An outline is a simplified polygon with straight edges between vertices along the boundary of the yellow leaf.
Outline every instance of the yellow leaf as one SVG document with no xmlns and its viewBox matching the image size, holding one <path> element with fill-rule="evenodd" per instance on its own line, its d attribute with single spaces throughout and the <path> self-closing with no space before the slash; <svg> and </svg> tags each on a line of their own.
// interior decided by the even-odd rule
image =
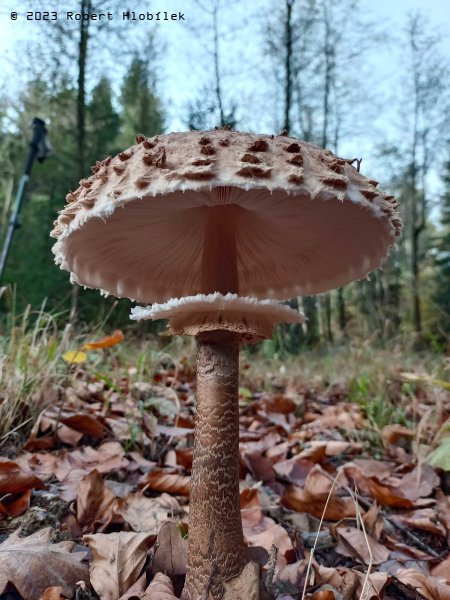
<svg viewBox="0 0 450 600">
<path fill-rule="evenodd" d="M 86 353 L 79 350 L 75 350 L 77 351 L 68 351 L 64 353 L 62 357 L 65 362 L 69 364 L 78 364 L 86 361 L 87 357 Z"/>
<path fill-rule="evenodd" d="M 120 330 L 116 330 L 112 335 L 102 338 L 96 342 L 87 343 L 81 348 L 84 350 L 92 350 L 104 348 L 113 346 L 120 343 L 124 340 L 124 333 Z"/>
</svg>

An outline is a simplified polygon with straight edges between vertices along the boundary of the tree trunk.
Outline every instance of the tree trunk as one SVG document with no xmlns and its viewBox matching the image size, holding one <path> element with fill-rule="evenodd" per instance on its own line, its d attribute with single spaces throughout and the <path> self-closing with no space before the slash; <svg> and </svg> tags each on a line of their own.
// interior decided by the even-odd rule
<svg viewBox="0 0 450 600">
<path fill-rule="evenodd" d="M 78 51 L 78 82 L 77 105 L 77 130 L 76 134 L 77 142 L 77 152 L 78 176 L 81 181 L 86 175 L 86 159 L 85 155 L 86 145 L 85 139 L 86 135 L 86 99 L 85 95 L 86 81 L 86 71 L 88 40 L 88 36 L 89 20 L 80 19 L 79 24 L 80 31 Z M 79 286 L 75 283 L 72 288 L 71 301 L 70 323 L 75 323 L 78 304 Z M 92 10 L 92 0 L 81 0 L 80 10 L 81 14 L 91 14 Z"/>
<path fill-rule="evenodd" d="M 341 332 L 345 333 L 347 319 L 346 314 L 345 301 L 343 292 L 343 288 L 339 288 L 337 291 L 338 315 L 339 327 Z"/>
<path fill-rule="evenodd" d="M 283 128 L 288 134 L 291 128 L 290 115 L 292 100 L 292 9 L 294 0 L 286 0 L 286 12 L 285 35 L 286 46 L 285 67 L 285 102 L 283 124 Z"/>
<path fill-rule="evenodd" d="M 306 324 L 306 341 L 309 347 L 317 345 L 320 340 L 320 333 L 319 328 L 318 313 L 316 303 L 316 297 L 312 296 L 304 297 L 303 300 L 304 312 L 307 319 Z"/>
<path fill-rule="evenodd" d="M 219 64 L 219 43 L 218 20 L 218 4 L 217 0 L 216 1 L 213 10 L 213 20 L 214 42 L 214 51 L 213 56 L 214 60 L 215 82 L 215 89 L 216 97 L 219 109 L 220 121 L 220 126 L 226 125 L 224 112 L 223 105 L 221 83 Z"/>
<path fill-rule="evenodd" d="M 331 343 L 333 340 L 333 334 L 331 320 L 332 316 L 331 297 L 331 292 L 326 292 L 324 295 L 324 303 L 325 323 L 324 329 L 327 341 Z"/>
</svg>

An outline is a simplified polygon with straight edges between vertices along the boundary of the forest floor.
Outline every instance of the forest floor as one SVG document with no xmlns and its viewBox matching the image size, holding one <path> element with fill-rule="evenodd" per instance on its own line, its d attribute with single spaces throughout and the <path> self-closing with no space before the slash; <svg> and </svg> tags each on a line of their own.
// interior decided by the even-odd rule
<svg viewBox="0 0 450 600">
<path fill-rule="evenodd" d="M 449 360 L 441 357 L 439 378 L 413 357 L 372 352 L 369 360 L 361 349 L 343 351 L 340 357 L 318 359 L 304 372 L 304 359 L 281 362 L 241 353 L 240 424 L 241 507 L 245 542 L 254 549 L 252 558 L 263 564 L 260 591 L 261 599 L 362 600 L 450 600 L 450 409 Z M 23 412 L 1 439 L 0 458 L 0 600 L 121 599 L 167 600 L 178 597 L 184 581 L 195 404 L 195 365 L 192 357 L 155 352 L 149 366 L 143 367 L 143 358 L 107 346 L 121 340 L 113 337 L 84 348 L 86 355 L 67 355 L 57 377 L 49 377 L 29 395 L 40 411 L 33 413 L 19 403 L 15 409 Z M 245 596 L 230 592 L 229 598 L 257 597 L 246 592 Z"/>
</svg>

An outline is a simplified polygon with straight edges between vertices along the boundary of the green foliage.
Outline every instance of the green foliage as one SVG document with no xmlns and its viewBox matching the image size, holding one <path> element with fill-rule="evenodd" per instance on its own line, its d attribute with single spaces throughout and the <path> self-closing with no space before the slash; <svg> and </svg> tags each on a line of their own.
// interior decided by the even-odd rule
<svg viewBox="0 0 450 600">
<path fill-rule="evenodd" d="M 89 164 L 93 164 L 98 160 L 110 154 L 114 154 L 122 149 L 117 144 L 117 140 L 120 130 L 120 114 L 114 109 L 113 102 L 113 96 L 110 82 L 106 77 L 102 77 L 94 88 L 92 92 L 91 98 L 87 106 L 88 126 L 87 138 L 88 156 L 88 160 Z"/>
<path fill-rule="evenodd" d="M 151 70 L 151 63 L 145 58 L 136 53 L 132 60 L 127 74 L 123 81 L 121 97 L 122 111 L 122 125 L 121 144 L 125 147 L 134 143 L 134 139 L 137 133 L 141 133 L 147 136 L 152 136 L 162 132 L 164 128 L 164 115 L 160 101 L 156 95 L 154 75 Z"/>
<path fill-rule="evenodd" d="M 441 220 L 442 228 L 440 237 L 436 241 L 436 254 L 435 258 L 436 272 L 436 280 L 437 284 L 435 293 L 434 300 L 441 314 L 438 325 L 441 334 L 443 333 L 450 334 L 450 159 L 446 165 L 446 172 L 443 179 L 446 189 L 442 197 L 441 216 Z"/>
<path fill-rule="evenodd" d="M 2 287 L 0 291 L 0 300 L 6 308 L 5 317 L 0 327 L 0 368 L 2 375 L 0 382 L 0 444 L 10 434 L 31 423 L 48 400 L 46 396 L 54 384 L 63 378 L 67 369 L 61 358 L 69 343 L 70 332 L 67 328 L 62 332 L 58 331 L 57 316 L 46 311 L 44 305 L 37 311 L 33 311 L 29 305 L 23 313 L 17 312 L 17 300 L 15 292 L 12 288 Z"/>
<path fill-rule="evenodd" d="M 365 373 L 362 373 L 349 384 L 349 399 L 363 406 L 367 419 L 372 426 L 375 426 L 378 431 L 386 426 L 394 423 L 403 425 L 407 425 L 405 414 L 401 407 L 395 405 L 388 397 L 386 390 L 380 389 L 372 379 Z"/>
</svg>

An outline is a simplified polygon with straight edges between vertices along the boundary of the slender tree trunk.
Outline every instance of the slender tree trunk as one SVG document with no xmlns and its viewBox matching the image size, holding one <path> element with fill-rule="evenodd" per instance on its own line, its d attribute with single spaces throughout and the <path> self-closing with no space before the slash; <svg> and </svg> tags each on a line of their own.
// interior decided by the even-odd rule
<svg viewBox="0 0 450 600">
<path fill-rule="evenodd" d="M 219 63 L 219 42 L 218 19 L 218 1 L 216 0 L 214 4 L 213 13 L 214 48 L 213 54 L 215 78 L 215 90 L 217 102 L 219 108 L 220 124 L 222 126 L 226 125 L 223 104 L 221 83 Z"/>
<path fill-rule="evenodd" d="M 76 135 L 77 143 L 78 178 L 83 179 L 86 175 L 86 140 L 85 142 L 86 133 L 86 67 L 88 52 L 89 20 L 80 19 L 79 24 L 78 68 L 78 76 L 77 111 L 77 131 Z M 78 285 L 74 284 L 72 288 L 70 322 L 73 323 L 76 319 L 78 303 L 79 289 Z M 81 0 L 80 10 L 81 14 L 92 12 L 92 0 Z"/>
<path fill-rule="evenodd" d="M 413 140 L 411 156 L 410 174 L 411 194 L 411 268 L 412 284 L 413 306 L 413 316 L 414 328 L 417 333 L 420 333 L 422 329 L 419 287 L 419 268 L 418 259 L 419 237 L 424 225 L 418 223 L 419 218 L 418 203 L 417 177 L 418 173 L 417 155 L 419 142 L 419 133 L 418 129 L 419 123 L 419 74 L 414 64 L 414 110 L 413 133 Z M 413 54 L 417 51 L 415 40 L 412 36 L 410 41 Z"/>
<path fill-rule="evenodd" d="M 330 36 L 331 34 L 327 0 L 323 0 L 323 6 L 324 32 L 325 32 L 323 52 L 325 63 L 324 69 L 323 108 L 323 118 L 322 137 L 321 142 L 323 147 L 326 148 L 328 144 L 328 127 L 330 107 L 330 97 L 334 66 L 333 53 L 333 49 L 330 43 Z M 325 325 L 325 331 L 326 337 L 329 342 L 333 342 L 332 321 L 332 313 L 331 292 L 325 292 L 324 297 Z"/>
<path fill-rule="evenodd" d="M 308 346 L 312 347 L 317 345 L 320 340 L 320 334 L 318 317 L 318 313 L 316 304 L 317 300 L 315 296 L 310 296 L 308 297 L 304 297 L 303 300 L 304 312 L 307 319 L 306 326 L 306 341 Z"/>
<path fill-rule="evenodd" d="M 347 320 L 346 316 L 345 301 L 343 293 L 343 288 L 339 288 L 337 291 L 338 316 L 339 326 L 341 332 L 345 333 Z"/>
<path fill-rule="evenodd" d="M 328 343 L 333 341 L 333 335 L 331 319 L 332 317 L 331 296 L 331 292 L 326 292 L 324 295 L 324 316 L 325 318 L 324 329 Z"/>
<path fill-rule="evenodd" d="M 291 128 L 290 114 L 292 102 L 292 24 L 292 11 L 294 0 L 286 0 L 286 11 L 285 34 L 286 49 L 285 62 L 285 100 L 283 124 L 283 128 L 288 133 L 290 132 Z"/>
</svg>

